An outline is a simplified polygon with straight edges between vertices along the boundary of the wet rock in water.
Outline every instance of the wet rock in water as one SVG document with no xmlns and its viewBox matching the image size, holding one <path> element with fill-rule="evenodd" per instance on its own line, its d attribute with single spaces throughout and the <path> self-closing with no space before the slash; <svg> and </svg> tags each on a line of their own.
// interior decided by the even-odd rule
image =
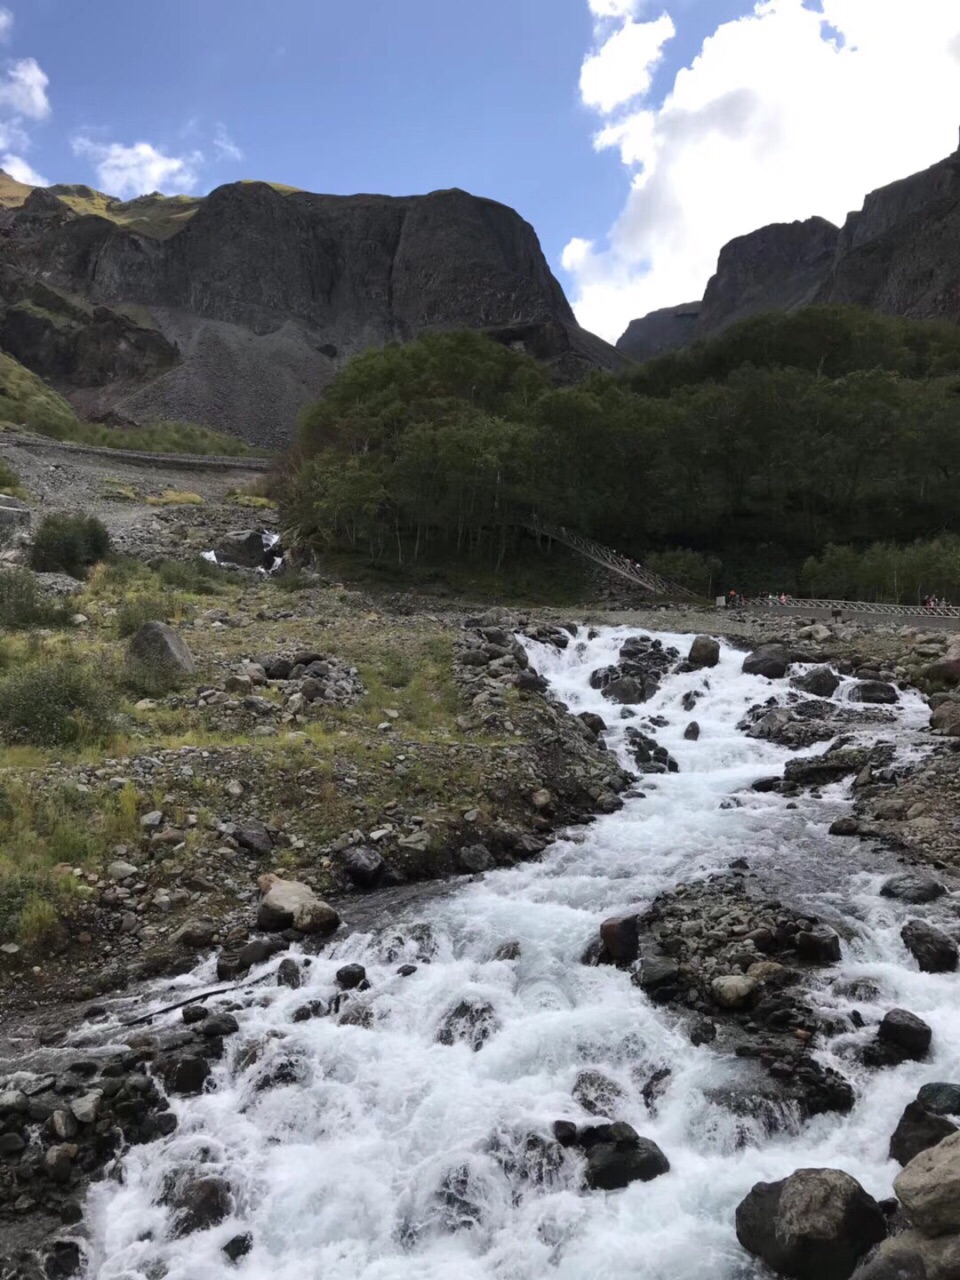
<svg viewBox="0 0 960 1280">
<path fill-rule="evenodd" d="M 821 755 L 789 760 L 784 769 L 784 780 L 800 786 L 821 786 L 861 772 L 872 761 L 873 751 L 868 747 L 831 749 Z"/>
<path fill-rule="evenodd" d="M 611 960 L 617 964 L 628 964 L 636 960 L 639 953 L 638 928 L 638 916 L 634 915 L 610 917 L 601 924 L 600 933 L 602 944 Z"/>
<path fill-rule="evenodd" d="M 676 992 L 680 974 L 679 963 L 669 955 L 652 951 L 643 951 L 640 956 L 636 967 L 632 975 L 631 981 L 658 1002 L 672 997 Z"/>
<path fill-rule="evenodd" d="M 691 1044 L 697 1047 L 714 1042 L 717 1037 L 717 1025 L 707 1018 L 698 1018 L 692 1026 L 689 1033 Z"/>
<path fill-rule="evenodd" d="M 500 961 L 513 961 L 518 960 L 521 956 L 521 944 L 517 941 L 510 941 L 499 946 L 494 955 L 494 959 Z"/>
<path fill-rule="evenodd" d="M 74 1240 L 56 1240 L 53 1245 L 52 1250 L 44 1260 L 44 1273 L 48 1280 L 63 1280 L 74 1275 L 80 1270 L 83 1260 L 79 1242 Z"/>
<path fill-rule="evenodd" d="M 639 1135 L 629 1124 L 618 1122 L 613 1124 L 590 1127 L 582 1132 L 581 1140 L 587 1151 L 586 1185 L 592 1189 L 609 1191 L 623 1188 L 635 1181 L 649 1181 L 668 1172 L 670 1168 L 669 1161 L 656 1143 Z"/>
<path fill-rule="evenodd" d="M 700 734 L 700 727 L 697 721 L 691 721 L 686 727 L 684 731 L 684 739 L 690 741 L 698 741 Z"/>
<path fill-rule="evenodd" d="M 209 1015 L 209 1010 L 202 1004 L 196 1003 L 185 1006 L 181 1014 L 183 1022 L 187 1025 L 194 1025 L 206 1019 Z"/>
<path fill-rule="evenodd" d="M 321 900 L 307 885 L 294 881 L 277 880 L 273 882 L 260 902 L 257 917 L 257 927 L 269 932 L 292 928 L 304 933 L 330 934 L 336 930 L 340 922 L 339 914 L 330 906 Z"/>
<path fill-rule="evenodd" d="M 719 641 L 712 637 L 705 635 L 698 635 L 692 643 L 687 660 L 690 665 L 696 668 L 711 668 L 717 666 L 720 656 L 720 646 Z"/>
<path fill-rule="evenodd" d="M 790 685 L 817 698 L 831 698 L 840 684 L 840 679 L 829 666 L 820 666 L 791 678 Z"/>
<path fill-rule="evenodd" d="M 839 961 L 841 957 L 840 939 L 836 933 L 827 929 L 798 932 L 795 941 L 798 958 L 805 962 L 820 965 L 826 965 Z"/>
<path fill-rule="evenodd" d="M 736 1010 L 746 1008 L 752 1001 L 759 985 L 755 979 L 742 975 L 722 975 L 712 980 L 711 993 L 716 1004 L 725 1009 Z"/>
<path fill-rule="evenodd" d="M 211 1038 L 217 1036 L 221 1037 L 236 1033 L 239 1029 L 239 1024 L 236 1018 L 232 1013 L 227 1012 L 211 1016 L 204 1021 L 200 1029 L 201 1033 L 204 1037 Z"/>
<path fill-rule="evenodd" d="M 956 1280 L 960 1275 L 960 1239 L 953 1237 L 930 1239 L 915 1230 L 907 1230 L 881 1244 L 878 1250 L 855 1271 L 852 1280 Z"/>
<path fill-rule="evenodd" d="M 174 1234 L 181 1237 L 220 1224 L 232 1211 L 232 1197 L 228 1183 L 224 1179 L 214 1176 L 186 1179 L 175 1193 L 170 1202 L 176 1210 Z"/>
<path fill-rule="evenodd" d="M 126 662 L 129 668 L 167 673 L 183 676 L 196 674 L 196 663 L 185 641 L 178 631 L 162 621 L 147 621 L 135 632 L 128 643 L 126 653 Z"/>
<path fill-rule="evenodd" d="M 903 1169 L 894 1181 L 894 1189 L 914 1225 L 926 1236 L 939 1236 L 960 1232 L 960 1132 L 945 1138 L 936 1146 L 921 1152 Z"/>
<path fill-rule="evenodd" d="M 932 1038 L 931 1028 L 921 1019 L 909 1011 L 897 1008 L 890 1011 L 885 1015 L 879 1027 L 877 1035 L 879 1044 L 889 1047 L 899 1056 L 899 1060 L 922 1060 L 929 1051 Z"/>
<path fill-rule="evenodd" d="M 490 1037 L 500 1029 L 500 1023 L 490 1002 L 467 999 L 458 1004 L 445 1015 L 437 1034 L 437 1043 L 451 1046 L 458 1042 L 468 1043 L 474 1051 L 479 1051 Z"/>
<path fill-rule="evenodd" d="M 562 1148 L 569 1148 L 575 1146 L 578 1141 L 578 1127 L 573 1121 L 559 1120 L 552 1125 L 554 1138 Z"/>
<path fill-rule="evenodd" d="M 247 1232 L 233 1236 L 222 1248 L 222 1251 L 231 1262 L 237 1262 L 251 1251 L 253 1244 L 253 1238 L 251 1233 Z"/>
<path fill-rule="evenodd" d="M 484 844 L 476 843 L 464 847 L 458 851 L 456 857 L 458 868 L 466 874 L 479 874 L 492 869 L 495 865 L 495 860 L 490 850 Z"/>
<path fill-rule="evenodd" d="M 745 657 L 742 666 L 742 671 L 746 674 L 754 674 L 770 679 L 778 679 L 784 676 L 790 664 L 790 654 L 786 647 L 780 644 L 767 644 L 759 647 Z"/>
<path fill-rule="evenodd" d="M 590 1069 L 579 1072 L 572 1091 L 572 1096 L 586 1112 L 595 1116 L 613 1117 L 624 1103 L 623 1091 L 617 1083 L 597 1070 Z"/>
<path fill-rule="evenodd" d="M 759 779 L 751 785 L 751 790 L 763 794 L 776 792 L 780 790 L 783 780 L 780 776 L 772 776 Z"/>
<path fill-rule="evenodd" d="M 372 848 L 360 846 L 348 850 L 344 857 L 344 870 L 351 883 L 358 889 L 369 890 L 376 888 L 384 873 L 385 863 L 381 854 Z"/>
<path fill-rule="evenodd" d="M 937 1115 L 960 1115 L 960 1084 L 944 1082 L 932 1082 L 922 1086 L 917 1096 L 917 1102 L 928 1111 Z"/>
<path fill-rule="evenodd" d="M 649 691 L 643 682 L 632 676 L 621 676 L 604 685 L 602 689 L 602 696 L 615 703 L 628 706 L 635 705 L 645 702 L 656 691 L 655 687 Z"/>
<path fill-rule="evenodd" d="M 930 973 L 951 972 L 957 970 L 960 957 L 956 943 L 944 932 L 924 921 L 910 920 L 901 930 L 901 937 L 905 945 L 917 961 L 921 971 Z"/>
<path fill-rule="evenodd" d="M 679 771 L 679 765 L 664 747 L 658 744 L 655 739 L 635 728 L 631 727 L 625 732 L 630 752 L 641 774 L 663 774 Z"/>
<path fill-rule="evenodd" d="M 923 904 L 936 900 L 946 892 L 945 886 L 932 876 L 919 872 L 904 872 L 888 878 L 880 889 L 881 896 L 913 904 Z"/>
<path fill-rule="evenodd" d="M 158 1064 L 165 1088 L 170 1093 L 188 1096 L 201 1093 L 210 1074 L 210 1066 L 206 1059 L 197 1055 L 185 1055 Z"/>
<path fill-rule="evenodd" d="M 666 1091 L 673 1073 L 670 1067 L 662 1067 L 652 1073 L 642 1087 L 641 1094 L 646 1107 L 651 1113 L 655 1114 L 660 1100 Z"/>
<path fill-rule="evenodd" d="M 886 682 L 878 680 L 861 680 L 851 688 L 849 696 L 851 702 L 866 704 L 887 705 L 895 704 L 900 700 L 895 686 Z"/>
<path fill-rule="evenodd" d="M 829 829 L 829 834 L 837 836 L 855 836 L 859 834 L 860 826 L 858 819 L 852 816 L 843 816 L 833 821 Z"/>
<path fill-rule="evenodd" d="M 277 984 L 295 990 L 301 987 L 302 979 L 299 966 L 294 959 L 288 957 L 282 960 L 277 971 Z"/>
<path fill-rule="evenodd" d="M 364 966 L 357 963 L 352 963 L 340 968 L 336 974 L 336 982 L 345 990 L 356 989 L 366 982 L 366 972 Z"/>
<path fill-rule="evenodd" d="M 579 713 L 579 718 L 597 737 L 606 731 L 608 727 L 606 723 L 600 715 L 587 711 Z"/>
<path fill-rule="evenodd" d="M 956 1126 L 944 1116 L 927 1111 L 919 1102 L 915 1101 L 907 1105 L 890 1140 L 889 1155 L 901 1165 L 906 1165 L 921 1152 L 936 1145 L 945 1138 L 958 1131 Z"/>
<path fill-rule="evenodd" d="M 802 1169 L 778 1182 L 756 1184 L 736 1210 L 736 1233 L 741 1245 L 780 1274 L 802 1280 L 849 1280 L 861 1256 L 887 1236 L 886 1220 L 878 1204 L 852 1176 L 835 1169 Z"/>
</svg>

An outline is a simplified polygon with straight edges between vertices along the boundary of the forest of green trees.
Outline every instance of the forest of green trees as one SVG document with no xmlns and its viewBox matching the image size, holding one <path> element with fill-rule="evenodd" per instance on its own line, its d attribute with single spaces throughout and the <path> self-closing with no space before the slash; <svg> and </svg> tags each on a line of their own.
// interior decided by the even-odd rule
<svg viewBox="0 0 960 1280">
<path fill-rule="evenodd" d="M 732 585 L 744 591 L 774 590 L 905 600 L 927 591 L 960 599 L 960 327 L 880 316 L 856 308 L 812 307 L 794 314 L 748 319 L 717 338 L 618 376 L 597 374 L 575 387 L 557 388 L 536 361 L 473 332 L 433 333 L 413 343 L 365 353 L 344 369 L 319 403 L 305 410 L 284 484 L 286 522 L 315 543 L 400 559 L 477 557 L 499 565 L 521 546 L 533 519 L 565 524 L 639 559 L 646 558 L 703 592 Z"/>
</svg>

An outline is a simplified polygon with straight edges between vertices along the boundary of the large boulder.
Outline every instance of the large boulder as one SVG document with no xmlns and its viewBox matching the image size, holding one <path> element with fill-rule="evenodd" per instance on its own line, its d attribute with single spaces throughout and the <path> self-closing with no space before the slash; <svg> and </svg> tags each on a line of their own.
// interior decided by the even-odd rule
<svg viewBox="0 0 960 1280">
<path fill-rule="evenodd" d="M 617 964 L 631 963 L 637 959 L 639 952 L 638 923 L 640 918 L 635 913 L 633 915 L 610 917 L 601 924 L 600 933 L 602 944 L 610 958 Z"/>
<path fill-rule="evenodd" d="M 930 718 L 930 727 L 947 737 L 960 737 L 960 702 L 950 700 L 943 703 L 934 709 Z"/>
<path fill-rule="evenodd" d="M 166 623 L 158 621 L 149 621 L 141 625 L 131 638 L 127 646 L 126 659 L 128 666 L 176 675 L 190 675 L 196 673 L 196 665 L 193 657 L 181 634 Z"/>
<path fill-rule="evenodd" d="M 852 1280 L 956 1280 L 960 1275 L 960 1237 L 946 1237 L 930 1239 L 915 1230 L 906 1230 L 882 1243 L 878 1250 L 856 1270 Z"/>
<path fill-rule="evenodd" d="M 609 1191 L 622 1188 L 635 1181 L 649 1181 L 668 1172 L 670 1168 L 669 1162 L 660 1148 L 652 1140 L 640 1137 L 630 1124 L 619 1122 L 585 1129 L 580 1140 L 587 1150 L 586 1182 L 590 1188 Z"/>
<path fill-rule="evenodd" d="M 718 665 L 720 654 L 720 646 L 719 641 L 712 637 L 704 635 L 698 635 L 692 643 L 687 660 L 691 666 L 698 668 L 711 668 Z"/>
<path fill-rule="evenodd" d="M 303 933 L 330 934 L 338 928 L 340 918 L 336 910 L 324 902 L 307 885 L 294 881 L 275 880 L 269 887 L 259 904 L 257 919 L 257 927 L 269 933 L 291 928 Z"/>
<path fill-rule="evenodd" d="M 960 961 L 960 953 L 956 944 L 946 933 L 925 921 L 911 920 L 901 930 L 901 938 L 908 949 L 916 959 L 921 971 L 932 973 L 951 972 L 956 970 Z"/>
<path fill-rule="evenodd" d="M 852 688 L 849 695 L 850 701 L 865 704 L 891 705 L 897 703 L 899 696 L 895 687 L 891 684 L 877 680 L 860 680 Z"/>
<path fill-rule="evenodd" d="M 258 530 L 244 530 L 225 533 L 215 548 L 217 559 L 222 562 L 248 568 L 264 568 L 265 542 L 262 532 Z"/>
<path fill-rule="evenodd" d="M 628 674 L 612 680 L 602 688 L 602 697 L 622 705 L 635 705 L 646 701 L 649 695 L 648 690 L 644 682 L 635 677 Z"/>
<path fill-rule="evenodd" d="M 895 1008 L 885 1015 L 878 1029 L 878 1042 L 894 1050 L 903 1059 L 922 1060 L 928 1053 L 932 1039 L 932 1031 L 928 1024 L 917 1016 L 906 1010 Z"/>
<path fill-rule="evenodd" d="M 895 1180 L 894 1189 L 914 1225 L 925 1235 L 936 1236 L 960 1233 L 960 1131 L 945 1138 L 936 1146 L 921 1152 L 905 1167 Z"/>
<path fill-rule="evenodd" d="M 953 656 L 948 652 L 944 657 L 929 664 L 922 671 L 923 678 L 930 684 L 943 688 L 954 688 L 960 686 L 960 654 Z"/>
<path fill-rule="evenodd" d="M 793 687 L 818 698 L 830 698 L 839 686 L 840 680 L 834 671 L 828 666 L 819 666 L 792 678 L 790 682 Z"/>
<path fill-rule="evenodd" d="M 742 665 L 742 671 L 747 674 L 759 675 L 771 679 L 780 679 L 786 674 L 790 661 L 790 654 L 785 645 L 774 643 L 761 646 L 746 656 Z"/>
<path fill-rule="evenodd" d="M 848 1280 L 862 1255 L 886 1236 L 886 1220 L 878 1204 L 853 1177 L 836 1169 L 803 1169 L 776 1183 L 757 1183 L 736 1210 L 736 1233 L 741 1245 L 780 1274 L 802 1280 Z"/>
<path fill-rule="evenodd" d="M 945 1082 L 931 1082 L 922 1086 L 917 1096 L 917 1101 L 928 1111 L 938 1115 L 960 1115 L 960 1084 Z"/>
<path fill-rule="evenodd" d="M 957 1126 L 944 1116 L 928 1111 L 918 1100 L 908 1104 L 890 1140 L 889 1155 L 904 1167 L 921 1152 L 936 1145 L 944 1139 L 957 1131 Z"/>
<path fill-rule="evenodd" d="M 924 904 L 935 900 L 946 892 L 944 885 L 933 877 L 921 872 L 903 872 L 890 877 L 885 881 L 880 890 L 881 896 L 894 899 L 911 904 Z"/>
</svg>

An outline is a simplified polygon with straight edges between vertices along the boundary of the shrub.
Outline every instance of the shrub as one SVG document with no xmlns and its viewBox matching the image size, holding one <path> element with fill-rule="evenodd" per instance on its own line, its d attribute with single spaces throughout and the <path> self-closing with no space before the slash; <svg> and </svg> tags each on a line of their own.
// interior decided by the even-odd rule
<svg viewBox="0 0 960 1280">
<path fill-rule="evenodd" d="M 38 572 L 63 572 L 81 580 L 92 565 L 105 559 L 110 547 L 109 533 L 103 523 L 95 517 L 79 515 L 53 514 L 45 517 L 37 529 L 31 550 L 31 567 Z"/>
<path fill-rule="evenodd" d="M 178 602 L 170 597 L 139 595 L 134 595 L 123 600 L 118 609 L 116 617 L 118 634 L 122 638 L 129 638 L 145 623 L 149 621 L 167 622 L 176 611 Z"/>
<path fill-rule="evenodd" d="M 191 491 L 184 491 L 167 489 L 160 495 L 147 497 L 148 505 L 156 506 L 177 505 L 203 505 L 203 497 Z"/>
<path fill-rule="evenodd" d="M 0 458 L 0 493 L 17 495 L 20 490 L 20 482 L 19 477 L 15 470 L 5 461 Z"/>
<path fill-rule="evenodd" d="M 117 701 L 117 693 L 112 681 L 104 678 L 103 670 L 65 658 L 49 662 L 36 662 L 13 671 L 0 682 L 0 731 L 7 742 L 43 747 L 69 746 L 105 741 L 112 731 Z"/>
<path fill-rule="evenodd" d="M 220 570 L 210 562 L 198 557 L 190 561 L 165 560 L 156 565 L 155 571 L 165 585 L 193 594 L 204 595 L 216 594 L 219 584 Z"/>
<path fill-rule="evenodd" d="M 64 626 L 71 615 L 66 607 L 51 600 L 45 596 L 30 573 L 21 568 L 0 572 L 0 627 L 10 629 L 24 629 L 37 626 Z"/>
</svg>

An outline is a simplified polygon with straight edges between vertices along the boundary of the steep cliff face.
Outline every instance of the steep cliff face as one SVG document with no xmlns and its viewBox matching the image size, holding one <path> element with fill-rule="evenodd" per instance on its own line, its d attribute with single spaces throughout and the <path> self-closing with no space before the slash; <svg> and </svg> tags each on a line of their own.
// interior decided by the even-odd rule
<svg viewBox="0 0 960 1280">
<path fill-rule="evenodd" d="M 736 321 L 767 311 L 790 311 L 809 303 L 857 304 L 877 311 L 918 319 L 941 319 L 960 324 L 960 151 L 924 171 L 877 190 L 866 197 L 862 211 L 851 213 L 840 231 L 821 218 L 770 226 L 731 241 L 721 251 L 716 272 L 708 284 L 697 322 L 685 341 L 711 338 Z M 631 333 L 657 332 L 663 312 L 656 312 L 640 321 L 634 321 L 617 346 L 640 359 L 650 357 L 628 342 Z"/>
<path fill-rule="evenodd" d="M 813 300 L 833 262 L 839 237 L 838 228 L 821 218 L 812 218 L 805 221 L 771 225 L 730 242 L 721 250 L 715 275 L 708 282 L 700 312 L 696 337 L 712 336 L 738 320 L 765 310 L 792 310 Z"/>
<path fill-rule="evenodd" d="M 566 379 L 626 362 L 615 350 L 580 329 L 530 226 L 508 207 L 455 190 L 408 198 L 319 196 L 261 183 L 238 183 L 218 189 L 190 208 L 136 202 L 103 204 L 104 213 L 83 214 L 97 192 L 35 192 L 18 211 L 5 215 L 3 253 L 23 292 L 41 278 L 46 288 L 93 309 L 101 324 L 136 325 L 122 336 L 126 351 L 140 350 L 131 368 L 111 378 L 87 377 L 77 398 L 87 412 L 117 411 L 136 421 L 159 417 L 197 419 L 262 445 L 288 439 L 298 408 L 321 392 L 345 359 L 369 347 L 410 340 L 425 329 L 467 327 L 490 330 L 499 340 L 524 345 Z M 19 340 L 18 358 L 31 367 L 30 326 L 13 313 L 21 302 L 16 286 L 6 289 L 7 325 Z M 63 360 L 59 362 L 59 390 L 74 391 L 82 385 Z M 35 356 L 48 371 L 53 340 L 47 333 Z M 163 344 L 177 353 L 165 373 Z M 156 236 L 144 232 L 150 225 L 163 229 Z"/>
<path fill-rule="evenodd" d="M 687 345 L 693 340 L 696 332 L 701 303 L 695 302 L 674 307 L 659 309 L 642 318 L 632 321 L 616 345 L 617 349 L 634 360 L 642 362 Z"/>
</svg>

